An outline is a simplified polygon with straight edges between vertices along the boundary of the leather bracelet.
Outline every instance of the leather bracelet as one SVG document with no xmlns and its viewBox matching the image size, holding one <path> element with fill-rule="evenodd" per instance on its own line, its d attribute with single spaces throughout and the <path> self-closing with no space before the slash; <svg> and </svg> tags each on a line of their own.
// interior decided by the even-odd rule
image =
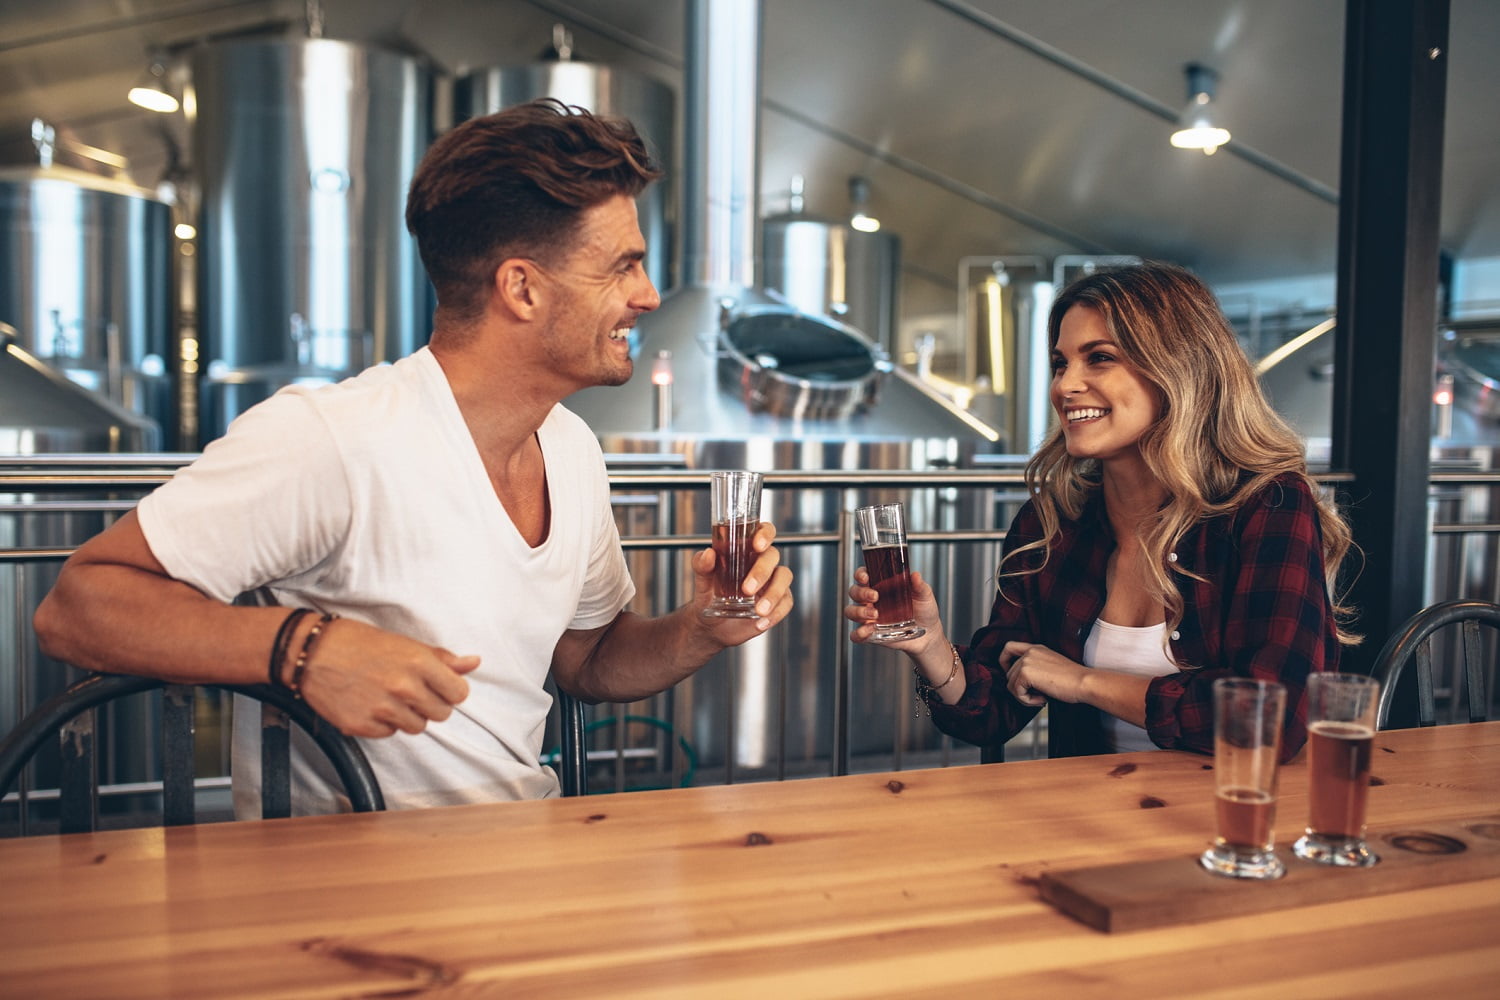
<svg viewBox="0 0 1500 1000">
<path fill-rule="evenodd" d="M 312 612 L 308 608 L 298 608 L 290 611 L 279 627 L 272 645 L 267 671 L 269 684 L 274 687 L 289 688 L 283 678 L 284 666 L 290 642 L 301 619 Z"/>
<path fill-rule="evenodd" d="M 919 665 L 912 666 L 915 679 L 915 695 L 919 703 L 914 713 L 914 717 L 920 717 L 924 707 L 927 715 L 931 717 L 931 697 L 954 680 L 962 667 L 962 660 L 955 645 L 950 644 L 953 658 L 949 674 L 941 684 L 933 685 L 922 672 Z"/>
<path fill-rule="evenodd" d="M 293 675 L 289 687 L 293 693 L 300 698 L 300 687 L 305 670 L 317 640 L 330 622 L 339 616 L 333 613 L 324 613 L 313 626 L 304 640 L 293 669 Z"/>
</svg>

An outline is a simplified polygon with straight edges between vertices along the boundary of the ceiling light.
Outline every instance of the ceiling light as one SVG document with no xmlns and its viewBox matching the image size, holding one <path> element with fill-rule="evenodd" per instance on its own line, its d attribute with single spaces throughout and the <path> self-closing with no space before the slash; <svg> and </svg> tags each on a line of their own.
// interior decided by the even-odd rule
<svg viewBox="0 0 1500 1000">
<path fill-rule="evenodd" d="M 857 231 L 871 233 L 879 231 L 881 224 L 878 219 L 866 213 L 865 208 L 869 192 L 869 183 L 866 178 L 859 176 L 851 176 L 849 180 L 849 194 L 853 210 L 849 222 L 850 226 Z"/>
<path fill-rule="evenodd" d="M 160 61 L 154 59 L 149 67 L 128 93 L 128 99 L 138 106 L 157 113 L 169 114 L 178 110 L 179 103 L 176 97 L 170 92 L 166 76 L 166 69 Z"/>
<path fill-rule="evenodd" d="M 1190 63 L 1185 68 L 1187 82 L 1188 104 L 1179 119 L 1180 128 L 1171 135 L 1171 144 L 1177 148 L 1199 149 L 1210 155 L 1230 140 L 1230 133 L 1213 121 L 1210 112 L 1217 76 L 1214 70 L 1196 63 Z"/>
</svg>

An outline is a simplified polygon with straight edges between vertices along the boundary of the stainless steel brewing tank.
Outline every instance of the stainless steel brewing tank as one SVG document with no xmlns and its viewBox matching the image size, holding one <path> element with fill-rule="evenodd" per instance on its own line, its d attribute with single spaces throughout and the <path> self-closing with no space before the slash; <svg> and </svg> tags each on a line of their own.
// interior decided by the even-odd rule
<svg viewBox="0 0 1500 1000">
<path fill-rule="evenodd" d="M 649 186 L 637 201 L 640 225 L 648 251 L 642 266 L 659 290 L 665 291 L 675 286 L 672 276 L 672 203 L 676 97 L 671 87 L 657 80 L 621 68 L 582 61 L 554 60 L 519 67 L 480 69 L 461 75 L 454 82 L 454 113 L 458 120 L 491 113 L 537 98 L 550 97 L 597 114 L 629 118 L 658 162 L 667 171 L 663 179 Z"/>
<path fill-rule="evenodd" d="M 692 284 L 667 297 L 659 311 L 640 318 L 641 352 L 633 378 L 623 386 L 586 389 L 564 403 L 590 423 L 607 454 L 675 456 L 690 469 L 743 468 L 758 470 L 937 470 L 968 465 L 975 454 L 994 449 L 988 430 L 896 369 L 886 374 L 868 405 L 840 406 L 819 417 L 756 404 L 743 381 L 727 376 L 735 361 L 721 338 L 725 321 L 786 307 L 764 293 L 735 286 Z M 795 612 L 770 634 L 720 655 L 673 694 L 670 705 L 648 709 L 667 714 L 695 748 L 706 781 L 724 772 L 737 779 L 831 773 L 838 647 L 849 642 L 841 614 L 855 561 L 841 565 L 833 545 L 785 546 L 781 555 L 795 575 Z M 853 647 L 847 726 L 855 768 L 888 766 L 894 752 L 933 753 L 941 738 L 930 725 L 910 720 L 910 675 L 900 655 L 879 647 Z M 916 490 L 767 489 L 762 513 L 784 533 L 838 532 L 855 503 L 900 499 L 906 502 L 914 530 L 994 526 L 998 515 L 989 492 L 936 487 Z M 996 552 L 988 545 L 967 544 L 940 551 L 925 545 L 913 550 L 913 564 L 938 586 L 955 637 L 966 637 L 988 614 Z M 622 535 L 707 536 L 709 527 L 706 491 L 672 491 L 623 499 L 616 507 Z M 659 614 L 684 600 L 690 576 L 683 551 L 666 555 L 632 554 L 631 569 L 638 588 L 636 611 Z M 653 428 L 657 401 L 651 361 L 661 349 L 672 352 L 671 424 Z"/>
<path fill-rule="evenodd" d="M 970 408 L 1004 429 L 1006 449 L 1015 454 L 1031 454 L 1047 436 L 1052 418 L 1049 397 L 1050 372 L 1047 321 L 1056 290 L 1042 258 L 1030 256 L 981 256 L 962 258 L 959 263 L 959 314 L 961 318 L 958 380 L 979 387 Z"/>
<path fill-rule="evenodd" d="M 173 356 L 170 307 L 171 207 L 147 191 L 86 172 L 55 166 L 0 168 L 0 321 L 16 328 L 18 345 L 71 379 L 163 427 L 176 426 L 170 370 Z"/>
<path fill-rule="evenodd" d="M 204 441 L 219 435 L 232 417 L 290 382 L 338 380 L 374 363 L 401 358 L 427 342 L 433 297 L 404 222 L 405 198 L 412 174 L 432 138 L 432 71 L 425 63 L 408 56 L 329 39 L 249 40 L 214 42 L 192 50 L 192 74 L 196 97 L 195 160 L 202 183 L 199 226 L 200 350 L 207 372 L 199 423 Z"/>
<path fill-rule="evenodd" d="M 162 439 L 155 423 L 70 380 L 28 353 L 0 324 L 0 455 L 12 466 L 54 453 L 120 453 L 160 449 Z M 0 732 L 10 732 L 23 713 L 64 688 L 79 672 L 42 655 L 29 622 L 37 606 L 55 582 L 62 563 L 56 559 L 0 564 Z M 120 496 L 85 510 L 73 492 L 8 492 L 0 482 L 0 549 L 72 549 L 99 532 L 135 501 Z M 109 768 L 103 779 L 127 773 L 132 781 L 145 778 L 143 749 L 106 724 L 101 739 L 110 741 Z M 109 709 L 106 719 L 119 722 L 138 717 L 142 708 L 126 706 Z M 55 787 L 52 774 L 44 764 L 38 768 L 38 787 Z"/>
<path fill-rule="evenodd" d="M 892 367 L 884 350 L 867 340 L 857 331 L 828 320 L 778 306 L 731 307 L 722 303 L 717 345 L 720 387 L 738 396 L 748 410 L 796 421 L 840 419 L 862 413 L 877 402 L 880 383 Z"/>
<path fill-rule="evenodd" d="M 763 282 L 766 288 L 777 291 L 788 303 L 805 312 L 830 316 L 860 331 L 891 354 L 897 351 L 898 297 L 900 278 L 900 238 L 888 232 L 861 232 L 844 223 L 794 213 L 769 217 L 762 222 Z"/>
</svg>

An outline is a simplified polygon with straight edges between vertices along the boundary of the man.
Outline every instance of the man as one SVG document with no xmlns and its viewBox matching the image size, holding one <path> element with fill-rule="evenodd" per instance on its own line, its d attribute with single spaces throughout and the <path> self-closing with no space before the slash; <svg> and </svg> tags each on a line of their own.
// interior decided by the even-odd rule
<svg viewBox="0 0 1500 1000">
<path fill-rule="evenodd" d="M 542 687 L 549 669 L 560 687 L 588 701 L 633 701 L 674 685 L 722 649 L 757 636 L 791 611 L 790 572 L 780 565 L 769 524 L 756 537 L 759 558 L 744 582 L 759 619 L 707 619 L 698 614 L 711 598 L 712 548 L 694 555 L 695 595 L 687 605 L 650 620 L 624 610 L 634 595 L 609 505 L 608 482 L 597 440 L 559 401 L 585 386 L 625 383 L 632 371 L 627 332 L 660 298 L 641 266 L 645 251 L 633 198 L 659 174 L 634 127 L 544 99 L 464 123 L 436 141 L 415 173 L 406 216 L 439 299 L 429 347 L 330 388 L 289 387 L 246 413 L 193 464 L 73 555 L 35 617 L 36 631 L 47 654 L 86 668 L 203 682 L 286 684 L 340 730 L 361 737 L 391 808 L 556 795 L 556 778 L 537 763 L 550 699 Z M 326 761 L 300 741 L 294 746 L 294 812 L 327 812 L 340 807 L 337 781 Z M 257 726 L 235 727 L 236 809 L 244 817 L 258 799 Z"/>
</svg>

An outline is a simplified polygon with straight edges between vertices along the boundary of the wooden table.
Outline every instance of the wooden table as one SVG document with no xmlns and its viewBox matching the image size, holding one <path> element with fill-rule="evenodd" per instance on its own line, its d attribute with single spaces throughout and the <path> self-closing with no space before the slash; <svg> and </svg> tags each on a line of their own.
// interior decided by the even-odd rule
<svg viewBox="0 0 1500 1000">
<path fill-rule="evenodd" d="M 1211 774 L 1206 757 L 1160 752 L 494 805 L 0 841 L 0 995 L 8 997 L 328 997 L 409 995 L 539 997 L 1033 997 L 1500 996 L 1500 878 L 1116 935 L 1092 930 L 1039 901 L 1039 873 L 1113 861 L 1195 855 L 1212 831 Z M 1500 722 L 1379 734 L 1370 802 L 1371 824 L 1428 822 L 1500 811 Z M 1280 829 L 1293 836 L 1306 810 L 1306 764 L 1294 763 L 1283 771 Z"/>
</svg>

